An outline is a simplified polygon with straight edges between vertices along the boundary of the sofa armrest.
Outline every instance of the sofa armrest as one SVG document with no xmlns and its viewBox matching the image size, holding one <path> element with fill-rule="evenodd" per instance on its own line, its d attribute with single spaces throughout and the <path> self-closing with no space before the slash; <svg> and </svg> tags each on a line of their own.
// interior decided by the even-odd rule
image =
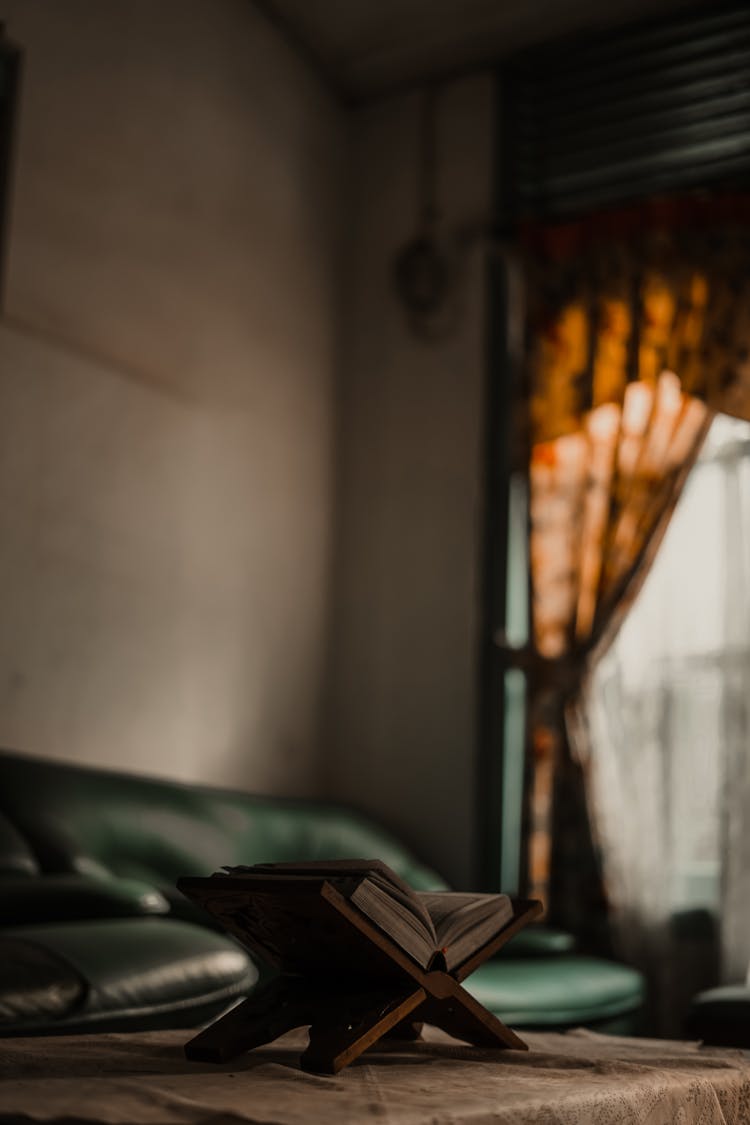
<svg viewBox="0 0 750 1125">
<path fill-rule="evenodd" d="M 131 879 L 113 878 L 102 879 L 78 874 L 51 874 L 32 878 L 9 876 L 0 876 L 0 924 L 4 926 L 21 925 L 34 923 L 165 914 L 169 912 L 169 904 L 161 892 L 145 883 Z"/>
<path fill-rule="evenodd" d="M 548 957 L 569 954 L 574 951 L 576 943 L 573 936 L 563 931 L 550 928 L 543 925 L 531 925 L 522 930 L 503 947 L 498 956 L 502 958 L 519 958 Z"/>
<path fill-rule="evenodd" d="M 0 878 L 7 876 L 16 876 L 31 877 L 38 876 L 40 870 L 39 865 L 28 844 L 16 827 L 0 812 Z"/>
</svg>

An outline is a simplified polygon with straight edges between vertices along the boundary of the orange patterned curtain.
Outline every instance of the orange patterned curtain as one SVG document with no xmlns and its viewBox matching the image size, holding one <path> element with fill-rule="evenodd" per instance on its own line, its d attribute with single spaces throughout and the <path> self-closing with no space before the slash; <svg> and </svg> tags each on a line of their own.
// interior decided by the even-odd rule
<svg viewBox="0 0 750 1125">
<path fill-rule="evenodd" d="M 554 901 L 556 874 L 580 864 L 573 848 L 565 847 L 565 831 L 581 814 L 565 768 L 586 771 L 586 756 L 579 746 L 586 727 L 582 699 L 591 664 L 616 631 L 643 580 L 715 411 L 750 418 L 750 206 L 745 199 L 727 198 L 653 204 L 571 225 L 526 232 L 529 302 L 528 389 L 532 662 L 530 728 L 533 767 L 529 809 L 528 883 L 531 893 Z M 569 901 L 573 889 L 557 885 L 557 897 Z M 570 733 L 576 734 L 578 754 L 570 754 Z"/>
</svg>

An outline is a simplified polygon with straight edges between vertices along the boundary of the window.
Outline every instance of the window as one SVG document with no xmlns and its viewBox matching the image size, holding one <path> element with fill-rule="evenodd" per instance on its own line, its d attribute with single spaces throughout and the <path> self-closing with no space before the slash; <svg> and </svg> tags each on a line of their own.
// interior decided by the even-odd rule
<svg viewBox="0 0 750 1125">
<path fill-rule="evenodd" d="M 608 881 L 624 940 L 627 926 L 655 933 L 680 911 L 701 907 L 720 914 L 730 924 L 734 905 L 746 913 L 746 898 L 739 904 L 732 871 L 750 844 L 750 823 L 741 813 L 750 791 L 750 556 L 750 424 L 719 416 L 714 422 L 644 587 L 612 646 L 599 665 L 595 676 L 591 711 L 596 819 L 602 840 Z M 745 974 L 750 948 L 740 949 L 730 975 Z"/>
</svg>

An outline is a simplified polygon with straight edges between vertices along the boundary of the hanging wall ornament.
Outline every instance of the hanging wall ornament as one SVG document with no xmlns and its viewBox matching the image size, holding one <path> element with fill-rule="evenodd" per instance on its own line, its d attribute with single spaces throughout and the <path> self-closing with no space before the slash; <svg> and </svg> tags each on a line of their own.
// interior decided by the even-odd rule
<svg viewBox="0 0 750 1125">
<path fill-rule="evenodd" d="M 423 93 L 420 118 L 417 235 L 400 249 L 393 263 L 393 279 L 397 295 L 404 307 L 410 329 L 424 339 L 438 339 L 448 334 L 456 323 L 458 311 L 457 302 L 458 255 L 443 227 L 437 201 L 438 158 L 437 149 L 437 114 L 439 89 L 431 85 Z"/>
</svg>

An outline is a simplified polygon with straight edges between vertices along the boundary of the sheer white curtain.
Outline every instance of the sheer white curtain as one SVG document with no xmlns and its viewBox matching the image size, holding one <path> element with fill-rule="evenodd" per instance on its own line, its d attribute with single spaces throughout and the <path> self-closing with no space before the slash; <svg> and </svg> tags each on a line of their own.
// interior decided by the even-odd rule
<svg viewBox="0 0 750 1125">
<path fill-rule="evenodd" d="M 700 459 L 692 473 L 649 577 L 613 646 L 598 666 L 591 695 L 592 794 L 607 883 L 613 904 L 615 933 L 622 955 L 645 970 L 650 978 L 655 1023 L 663 1033 L 679 1033 L 682 1014 L 693 992 L 720 979 L 736 982 L 745 978 L 750 960 L 750 425 L 722 417 L 716 418 Z M 716 938 L 709 918 L 717 920 Z"/>
</svg>

